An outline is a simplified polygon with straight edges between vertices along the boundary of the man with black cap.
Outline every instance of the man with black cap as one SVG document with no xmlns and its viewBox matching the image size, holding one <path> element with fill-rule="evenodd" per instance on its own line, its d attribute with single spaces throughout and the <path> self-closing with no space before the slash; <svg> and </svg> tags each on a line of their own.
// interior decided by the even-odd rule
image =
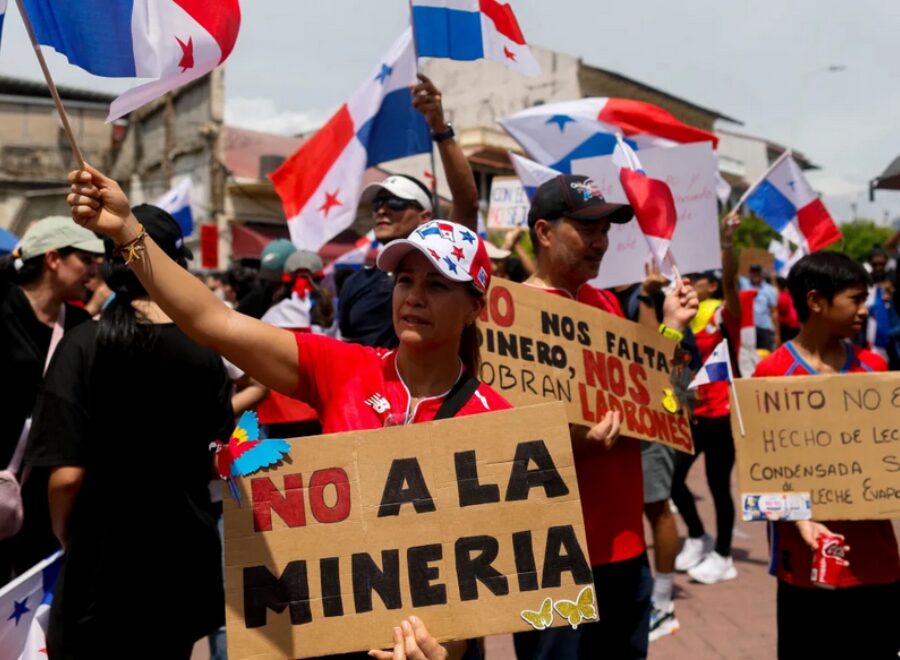
<svg viewBox="0 0 900 660">
<path fill-rule="evenodd" d="M 580 626 L 577 631 L 544 631 L 544 639 L 517 638 L 518 657 L 567 657 L 576 643 L 579 658 L 644 658 L 647 654 L 652 583 L 644 544 L 642 474 L 639 442 L 628 439 L 615 443 L 622 420 L 619 412 L 609 412 L 594 428 L 572 426 L 572 440 L 588 545 L 594 573 L 599 622 Z M 628 223 L 635 213 L 630 205 L 607 203 L 592 180 L 583 176 L 561 175 L 541 185 L 533 197 L 528 222 L 536 257 L 536 272 L 525 284 L 625 317 L 614 294 L 592 287 L 588 282 L 596 277 L 609 244 L 608 233 L 612 224 Z M 696 313 L 697 297 L 689 286 L 680 286 L 667 295 L 663 307 L 663 334 L 677 339 Z M 658 327 L 653 307 L 642 305 L 640 321 Z"/>
<path fill-rule="evenodd" d="M 393 326 L 391 309 L 392 283 L 390 276 L 377 268 L 368 268 L 348 277 L 341 291 L 339 318 L 341 336 L 344 340 L 374 347 L 396 347 L 398 342 Z M 473 174 L 465 155 L 454 138 L 455 134 L 450 124 L 445 121 L 440 92 L 428 78 L 419 74 L 420 82 L 414 89 L 413 106 L 425 116 L 440 154 L 453 202 L 449 219 L 476 231 L 479 204 L 478 191 Z M 404 175 L 392 175 L 380 183 L 370 184 L 364 191 L 360 203 L 371 204 L 374 218 L 374 232 L 376 240 L 383 245 L 397 239 L 406 238 L 417 227 L 435 217 L 432 196 L 427 186 L 416 178 Z"/>
</svg>

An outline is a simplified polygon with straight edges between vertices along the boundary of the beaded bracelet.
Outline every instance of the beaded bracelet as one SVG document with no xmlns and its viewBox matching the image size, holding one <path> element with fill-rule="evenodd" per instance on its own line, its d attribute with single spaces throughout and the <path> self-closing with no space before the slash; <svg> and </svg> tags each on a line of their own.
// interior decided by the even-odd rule
<svg viewBox="0 0 900 660">
<path fill-rule="evenodd" d="M 114 251 L 114 255 L 119 256 L 124 256 L 126 266 L 133 262 L 141 260 L 141 253 L 145 250 L 144 241 L 148 236 L 142 224 L 138 224 L 138 229 L 139 233 L 137 237 L 126 243 L 117 247 Z"/>
</svg>

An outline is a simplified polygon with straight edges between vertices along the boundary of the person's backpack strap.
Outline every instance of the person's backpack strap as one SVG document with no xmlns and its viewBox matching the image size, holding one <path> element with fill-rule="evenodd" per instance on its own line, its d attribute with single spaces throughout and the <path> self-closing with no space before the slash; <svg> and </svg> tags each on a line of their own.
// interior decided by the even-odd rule
<svg viewBox="0 0 900 660">
<path fill-rule="evenodd" d="M 449 419 L 455 416 L 469 400 L 479 387 L 479 381 L 468 373 L 460 377 L 446 397 L 433 420 Z"/>
</svg>

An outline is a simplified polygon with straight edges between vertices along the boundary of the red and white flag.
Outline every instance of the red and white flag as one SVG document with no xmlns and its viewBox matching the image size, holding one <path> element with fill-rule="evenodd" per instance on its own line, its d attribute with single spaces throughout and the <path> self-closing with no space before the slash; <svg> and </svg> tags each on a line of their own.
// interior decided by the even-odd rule
<svg viewBox="0 0 900 660">
<path fill-rule="evenodd" d="M 660 266 L 668 265 L 674 267 L 674 262 L 670 250 L 670 244 L 676 228 L 677 213 L 673 196 L 669 186 L 663 181 L 649 177 L 643 169 L 634 151 L 617 135 L 618 143 L 613 154 L 613 162 L 620 167 L 620 182 L 628 200 L 634 210 L 635 216 L 651 251 Z"/>
</svg>

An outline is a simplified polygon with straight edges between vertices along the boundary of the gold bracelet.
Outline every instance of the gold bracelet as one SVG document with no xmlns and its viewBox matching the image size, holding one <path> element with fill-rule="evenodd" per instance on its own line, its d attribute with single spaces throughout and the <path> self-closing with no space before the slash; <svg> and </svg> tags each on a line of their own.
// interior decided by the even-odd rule
<svg viewBox="0 0 900 660">
<path fill-rule="evenodd" d="M 664 323 L 659 325 L 659 333 L 665 337 L 679 343 L 684 340 L 684 333 L 680 331 L 673 328 L 667 327 Z"/>
<path fill-rule="evenodd" d="M 137 237 L 118 247 L 114 251 L 114 255 L 119 256 L 124 256 L 126 266 L 133 262 L 141 260 L 141 253 L 145 251 L 144 241 L 148 235 L 147 234 L 142 224 L 138 223 L 138 229 L 139 233 Z"/>
</svg>

